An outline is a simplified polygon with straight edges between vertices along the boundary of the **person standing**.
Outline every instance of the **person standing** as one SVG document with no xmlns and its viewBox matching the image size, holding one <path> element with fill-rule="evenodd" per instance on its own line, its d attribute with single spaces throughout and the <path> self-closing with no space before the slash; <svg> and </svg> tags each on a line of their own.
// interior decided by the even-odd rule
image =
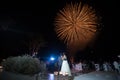
<svg viewBox="0 0 120 80">
<path fill-rule="evenodd" d="M 96 71 L 100 71 L 100 67 L 99 63 L 96 63 L 95 65 L 95 69 Z"/>
<path fill-rule="evenodd" d="M 108 65 L 106 61 L 105 63 L 104 61 L 103 66 L 104 71 L 108 71 Z"/>
<path fill-rule="evenodd" d="M 60 73 L 65 76 L 65 75 L 72 76 L 71 74 L 71 70 L 69 65 L 68 62 L 67 58 L 64 52 L 63 55 L 61 57 L 63 61 L 62 64 Z"/>
<path fill-rule="evenodd" d="M 119 63 L 115 60 L 113 63 L 114 67 L 116 72 L 120 73 Z"/>
<path fill-rule="evenodd" d="M 58 58 L 58 71 L 60 71 L 62 64 L 62 56 L 61 54 Z"/>
<path fill-rule="evenodd" d="M 75 65 L 75 70 L 79 71 L 77 72 L 82 72 L 83 70 L 83 65 L 81 61 L 79 63 Z"/>
</svg>

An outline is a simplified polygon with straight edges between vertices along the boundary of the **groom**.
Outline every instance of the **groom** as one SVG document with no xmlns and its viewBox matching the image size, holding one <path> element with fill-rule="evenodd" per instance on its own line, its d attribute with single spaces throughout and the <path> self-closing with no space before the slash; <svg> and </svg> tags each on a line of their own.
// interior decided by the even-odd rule
<svg viewBox="0 0 120 80">
<path fill-rule="evenodd" d="M 63 62 L 61 55 L 59 55 L 58 60 L 58 71 L 60 71 L 62 64 L 62 60 Z"/>
</svg>

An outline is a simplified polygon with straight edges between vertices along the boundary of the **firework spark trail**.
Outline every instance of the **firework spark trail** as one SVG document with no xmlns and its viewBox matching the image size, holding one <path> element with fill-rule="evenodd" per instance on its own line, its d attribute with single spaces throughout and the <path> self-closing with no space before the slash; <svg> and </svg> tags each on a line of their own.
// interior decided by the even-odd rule
<svg viewBox="0 0 120 80">
<path fill-rule="evenodd" d="M 55 30 L 59 38 L 65 42 L 63 43 L 66 43 L 68 48 L 72 48 L 73 49 L 72 47 L 76 48 L 80 48 L 78 49 L 85 47 L 94 37 L 97 31 L 98 19 L 98 18 L 95 13 L 95 10 L 91 9 L 93 8 L 87 5 L 88 4 L 82 5 L 81 3 L 77 4 L 77 3 L 75 4 L 68 4 L 61 10 L 60 11 L 57 15 L 56 19 L 55 20 Z"/>
</svg>

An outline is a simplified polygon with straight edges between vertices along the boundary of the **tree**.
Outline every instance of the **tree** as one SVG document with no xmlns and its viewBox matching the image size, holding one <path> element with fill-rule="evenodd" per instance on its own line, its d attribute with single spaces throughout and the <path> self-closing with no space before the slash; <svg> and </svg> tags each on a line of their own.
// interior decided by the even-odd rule
<svg viewBox="0 0 120 80">
<path fill-rule="evenodd" d="M 43 35 L 42 37 L 39 33 L 39 35 L 33 35 L 29 36 L 29 37 L 25 43 L 27 47 L 28 51 L 29 54 L 36 55 L 39 51 L 41 47 L 45 47 L 47 44 L 48 43 L 44 40 Z"/>
</svg>

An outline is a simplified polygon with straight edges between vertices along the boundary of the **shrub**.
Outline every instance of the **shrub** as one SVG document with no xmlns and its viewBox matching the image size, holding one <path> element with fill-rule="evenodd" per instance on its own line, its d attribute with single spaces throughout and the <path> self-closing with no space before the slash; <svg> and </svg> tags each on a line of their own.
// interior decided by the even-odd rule
<svg viewBox="0 0 120 80">
<path fill-rule="evenodd" d="M 14 72 L 14 73 L 29 74 L 31 75 L 37 73 L 41 70 L 40 63 L 39 59 L 35 58 L 32 58 L 34 57 L 27 55 L 23 55 L 25 56 L 10 57 L 5 60 L 7 61 L 2 62 L 2 66 L 3 66 L 5 71 Z"/>
</svg>

